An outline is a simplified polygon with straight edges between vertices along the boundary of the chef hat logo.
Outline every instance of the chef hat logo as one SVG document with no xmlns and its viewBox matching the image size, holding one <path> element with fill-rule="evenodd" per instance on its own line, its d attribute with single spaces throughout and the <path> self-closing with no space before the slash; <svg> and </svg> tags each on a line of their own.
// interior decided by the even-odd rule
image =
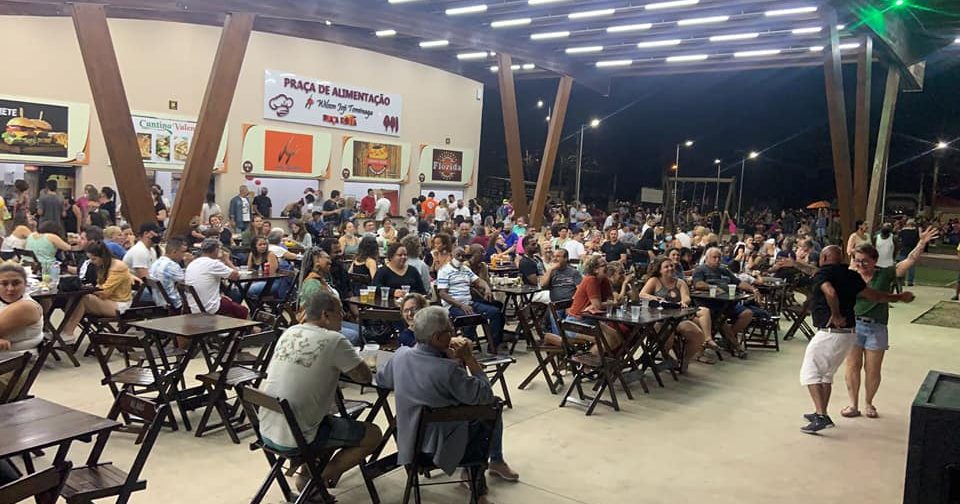
<svg viewBox="0 0 960 504">
<path fill-rule="evenodd" d="M 269 100 L 268 104 L 271 110 L 275 111 L 278 117 L 283 117 L 287 115 L 294 104 L 294 100 L 286 95 L 284 94 L 279 94 Z"/>
</svg>

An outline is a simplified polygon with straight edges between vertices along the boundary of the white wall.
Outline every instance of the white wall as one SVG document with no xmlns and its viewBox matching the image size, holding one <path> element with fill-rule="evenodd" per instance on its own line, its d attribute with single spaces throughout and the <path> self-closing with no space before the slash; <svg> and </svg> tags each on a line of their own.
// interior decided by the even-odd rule
<svg viewBox="0 0 960 504">
<path fill-rule="evenodd" d="M 328 43 L 254 32 L 251 37 L 229 118 L 228 173 L 218 177 L 217 200 L 224 209 L 240 184 L 247 183 L 240 168 L 241 126 L 245 121 L 288 128 L 291 124 L 262 120 L 263 69 L 270 68 L 403 95 L 402 137 L 384 137 L 384 140 L 409 142 L 412 147 L 411 172 L 418 166 L 419 144 L 449 144 L 479 150 L 482 110 L 481 83 L 434 68 L 372 52 Z M 166 22 L 111 19 L 110 27 L 130 107 L 134 110 L 190 116 L 198 115 L 221 31 L 221 28 Z M 5 51 L 0 94 L 93 103 L 71 18 L 0 16 L 0 33 L 26 50 Z M 91 163 L 80 170 L 79 185 L 88 184 L 116 186 L 108 161 L 95 108 L 91 120 Z M 340 162 L 344 130 L 317 128 L 330 132 L 334 137 L 329 180 L 320 182 L 325 194 L 343 187 Z M 419 194 L 416 172 L 401 189 L 401 202 Z M 179 100 L 179 111 L 168 111 L 168 100 Z M 468 198 L 476 194 L 476 184 L 466 189 Z M 297 129 L 314 129 L 309 126 L 295 125 Z"/>
</svg>

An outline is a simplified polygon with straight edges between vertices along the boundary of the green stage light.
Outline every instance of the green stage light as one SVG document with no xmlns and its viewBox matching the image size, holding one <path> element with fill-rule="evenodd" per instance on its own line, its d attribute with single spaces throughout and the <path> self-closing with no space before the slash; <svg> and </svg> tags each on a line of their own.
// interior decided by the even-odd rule
<svg viewBox="0 0 960 504">
<path fill-rule="evenodd" d="M 896 0 L 895 2 L 895 6 L 903 6 L 905 3 L 905 1 L 903 0 Z"/>
</svg>

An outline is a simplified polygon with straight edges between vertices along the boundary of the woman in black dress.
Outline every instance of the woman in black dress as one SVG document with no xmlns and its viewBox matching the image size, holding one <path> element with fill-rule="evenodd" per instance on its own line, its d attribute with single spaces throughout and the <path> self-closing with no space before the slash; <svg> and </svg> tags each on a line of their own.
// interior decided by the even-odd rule
<svg viewBox="0 0 960 504">
<path fill-rule="evenodd" d="M 374 285 L 378 287 L 390 287 L 393 297 L 403 297 L 406 293 L 401 289 L 408 285 L 410 292 L 427 295 L 426 289 L 422 282 L 421 276 L 417 270 L 407 265 L 407 250 L 400 242 L 395 242 L 387 248 L 387 261 L 383 267 L 379 268 L 373 280 Z"/>
</svg>

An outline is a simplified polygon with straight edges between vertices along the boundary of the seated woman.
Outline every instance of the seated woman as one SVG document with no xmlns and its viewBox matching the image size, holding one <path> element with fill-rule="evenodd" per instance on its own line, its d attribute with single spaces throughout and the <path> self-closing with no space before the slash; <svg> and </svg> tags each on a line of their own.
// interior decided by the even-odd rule
<svg viewBox="0 0 960 504">
<path fill-rule="evenodd" d="M 430 251 L 430 270 L 434 277 L 439 270 L 453 259 L 453 242 L 452 235 L 442 232 L 438 232 L 431 240 L 432 247 Z"/>
<path fill-rule="evenodd" d="M 339 242 L 344 255 L 351 257 L 357 256 L 360 239 L 356 234 L 356 227 L 352 221 L 345 221 L 340 227 L 340 233 Z"/>
<path fill-rule="evenodd" d="M 298 293 L 298 306 L 303 306 L 305 300 L 321 289 L 326 290 L 339 297 L 339 293 L 330 284 L 328 280 L 331 272 L 332 261 L 329 254 L 321 249 L 311 248 L 305 251 L 302 268 L 300 287 Z M 343 320 L 341 332 L 354 346 L 359 346 L 361 342 L 359 324 Z"/>
<path fill-rule="evenodd" d="M 304 249 L 313 246 L 312 235 L 306 231 L 306 229 L 300 220 L 291 220 L 289 224 L 290 233 L 289 234 L 289 239 L 295 241 L 298 245 Z"/>
<path fill-rule="evenodd" d="M 377 270 L 377 260 L 379 257 L 379 252 L 377 242 L 373 236 L 366 235 L 360 240 L 356 255 L 348 268 L 348 272 L 354 274 L 368 275 L 372 282 Z"/>
<path fill-rule="evenodd" d="M 49 221 L 45 221 L 40 224 L 37 232 L 31 233 L 26 240 L 25 249 L 33 251 L 45 271 L 53 263 L 57 261 L 57 251 L 69 251 L 73 248 L 58 235 L 59 227 L 55 222 Z"/>
<path fill-rule="evenodd" d="M 571 306 L 567 311 L 567 320 L 589 324 L 590 320 L 582 317 L 583 313 L 604 313 L 609 306 L 615 306 L 612 287 L 606 273 L 607 262 L 602 255 L 591 255 L 585 259 L 583 266 L 583 278 L 575 291 Z M 621 346 L 623 341 L 619 327 L 606 323 L 599 323 L 602 332 L 608 349 L 615 350 Z M 593 353 L 598 353 L 597 347 L 593 346 Z"/>
<path fill-rule="evenodd" d="M 406 326 L 399 334 L 399 343 L 403 346 L 411 347 L 416 345 L 416 338 L 413 330 L 414 324 L 414 316 L 420 310 L 429 305 L 426 297 L 417 293 L 411 293 L 404 296 L 401 302 L 401 308 L 402 316 Z"/>
<path fill-rule="evenodd" d="M 413 292 L 426 295 L 427 291 L 417 270 L 407 265 L 407 250 L 400 242 L 395 242 L 388 247 L 386 256 L 387 260 L 384 266 L 378 269 L 372 283 L 378 287 L 387 287 L 391 289 L 392 296 L 396 298 L 402 297 L 409 292 Z M 407 287 L 405 292 L 402 287 Z"/>
<path fill-rule="evenodd" d="M 3 239 L 2 245 L 0 245 L 0 252 L 12 252 L 16 249 L 25 249 L 26 240 L 31 233 L 31 229 L 23 224 L 15 227 L 11 233 Z"/>
<path fill-rule="evenodd" d="M 186 236 L 186 243 L 189 250 L 198 247 L 206 237 L 201 228 L 201 221 L 199 216 L 193 216 L 189 223 L 189 230 Z"/>
<path fill-rule="evenodd" d="M 279 267 L 277 256 L 269 251 L 267 240 L 263 237 L 256 237 L 247 260 L 247 267 L 252 271 L 268 275 L 277 274 Z M 248 290 L 248 295 L 254 298 L 260 298 L 267 283 L 266 281 L 258 281 L 251 284 Z M 275 293 L 278 289 L 278 282 L 273 282 L 272 289 Z"/>
<path fill-rule="evenodd" d="M 0 358 L 7 355 L 35 349 L 43 339 L 43 316 L 42 307 L 26 293 L 27 277 L 25 270 L 17 263 L 11 261 L 0 263 Z M 0 375 L 0 392 L 9 385 L 10 374 Z M 20 385 L 12 393 L 12 397 L 16 397 L 19 391 Z M 21 376 L 21 386 L 26 377 L 24 372 Z"/>
<path fill-rule="evenodd" d="M 63 334 L 70 337 L 73 333 L 86 313 L 98 316 L 111 317 L 122 314 L 132 305 L 132 289 L 135 278 L 123 261 L 115 258 L 103 242 L 95 242 L 88 245 L 85 250 L 90 261 L 97 269 L 98 277 L 98 286 L 100 290 L 82 297 L 71 317 L 66 321 L 62 330 Z"/>
<path fill-rule="evenodd" d="M 394 226 L 392 221 L 389 217 L 382 220 L 382 226 L 378 229 L 377 234 L 378 238 L 384 242 L 387 247 L 397 241 L 397 230 Z"/>
<path fill-rule="evenodd" d="M 689 289 L 685 281 L 674 276 L 676 266 L 674 262 L 667 257 L 660 257 L 650 265 L 649 276 L 641 291 L 641 295 L 646 298 L 674 303 L 678 303 L 683 307 L 691 307 L 691 301 Z M 716 362 L 712 356 L 704 353 L 704 348 L 716 349 L 716 344 L 704 335 L 710 335 L 711 322 L 709 309 L 701 307 L 697 312 L 696 323 L 687 319 L 677 326 L 676 333 L 680 335 L 685 347 L 684 360 L 680 363 L 681 369 L 685 370 L 690 361 L 694 358 L 703 363 L 712 364 Z M 673 348 L 676 355 L 680 355 L 679 348 L 675 346 L 675 339 L 672 335 L 664 344 L 665 352 Z"/>
<path fill-rule="evenodd" d="M 223 222 L 221 214 L 214 214 L 209 217 L 209 224 L 204 232 L 205 236 L 215 238 L 219 240 L 223 246 L 229 248 L 233 246 L 232 241 L 233 234 L 230 229 L 223 227 Z"/>
<path fill-rule="evenodd" d="M 635 302 L 639 300 L 639 296 L 633 287 L 633 282 L 635 277 L 634 273 L 627 274 L 621 262 L 613 262 L 606 265 L 606 275 L 610 282 L 613 292 L 613 300 L 616 305 L 622 305 L 628 302 Z"/>
</svg>

